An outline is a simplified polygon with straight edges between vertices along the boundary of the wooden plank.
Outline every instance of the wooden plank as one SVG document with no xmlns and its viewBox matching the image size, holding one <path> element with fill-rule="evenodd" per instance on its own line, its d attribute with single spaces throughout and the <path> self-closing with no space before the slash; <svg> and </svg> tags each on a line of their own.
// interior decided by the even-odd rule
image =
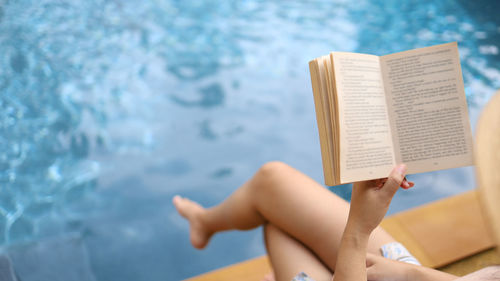
<svg viewBox="0 0 500 281">
<path fill-rule="evenodd" d="M 493 247 L 494 242 L 486 227 L 486 222 L 480 208 L 477 191 L 473 190 L 468 192 L 405 211 L 385 220 L 382 226 L 398 240 L 406 246 L 425 266 L 434 267 L 440 267 L 450 263 Z"/>
<path fill-rule="evenodd" d="M 428 266 L 436 263 L 425 251 L 420 245 L 418 238 L 413 236 L 406 228 L 399 217 L 400 216 L 392 216 L 383 220 L 381 224 L 382 228 L 383 228 L 392 235 L 394 239 L 400 242 L 420 261 L 422 265 Z"/>
<path fill-rule="evenodd" d="M 458 276 L 463 276 L 489 266 L 496 265 L 500 265 L 500 257 L 497 253 L 495 249 L 490 249 L 474 255 L 455 262 L 446 266 L 439 268 L 439 270 Z"/>
<path fill-rule="evenodd" d="M 187 279 L 187 281 L 232 281 L 236 280 L 241 281 L 255 281 L 262 280 L 265 275 L 271 272 L 271 268 L 269 260 L 267 256 L 262 256 L 257 258 L 256 258 L 240 263 L 210 272 L 193 278 Z"/>
</svg>

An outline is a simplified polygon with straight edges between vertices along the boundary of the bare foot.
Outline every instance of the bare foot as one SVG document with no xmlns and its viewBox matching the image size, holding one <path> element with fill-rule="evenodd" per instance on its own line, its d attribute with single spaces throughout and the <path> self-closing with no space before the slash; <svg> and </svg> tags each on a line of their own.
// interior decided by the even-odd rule
<svg viewBox="0 0 500 281">
<path fill-rule="evenodd" d="M 198 249 L 202 249 L 208 244 L 209 240 L 213 233 L 207 229 L 203 221 L 203 215 L 206 210 L 201 206 L 195 202 L 177 195 L 173 197 L 173 203 L 180 215 L 187 219 L 190 224 L 190 239 L 191 243 L 194 247 Z"/>
</svg>

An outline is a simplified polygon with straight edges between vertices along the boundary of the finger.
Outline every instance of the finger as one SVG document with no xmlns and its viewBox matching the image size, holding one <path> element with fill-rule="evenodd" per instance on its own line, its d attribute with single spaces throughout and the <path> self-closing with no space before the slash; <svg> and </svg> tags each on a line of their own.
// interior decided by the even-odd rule
<svg viewBox="0 0 500 281">
<path fill-rule="evenodd" d="M 386 179 L 378 179 L 376 183 L 376 187 L 379 189 L 382 188 L 386 181 Z"/>
<path fill-rule="evenodd" d="M 406 184 L 408 181 L 406 177 L 407 176 L 405 176 L 402 183 L 400 187 L 405 188 L 409 188 L 407 184 Z"/>
<path fill-rule="evenodd" d="M 406 177 L 404 177 L 403 181 L 400 187 L 404 189 L 408 189 L 414 186 L 414 182 L 408 181 Z M 375 180 L 375 186 L 379 189 L 383 187 L 388 178 L 383 178 Z"/>
<path fill-rule="evenodd" d="M 410 181 L 407 180 L 406 177 L 405 177 L 401 186 L 402 187 L 406 189 L 408 189 L 414 186 L 415 185 L 414 182 Z"/>
<path fill-rule="evenodd" d="M 393 168 L 383 188 L 386 192 L 388 192 L 390 196 L 393 196 L 397 189 L 402 185 L 403 181 L 406 171 L 406 166 L 405 164 L 401 164 Z"/>
<path fill-rule="evenodd" d="M 412 182 L 403 182 L 402 186 L 401 187 L 406 190 L 412 188 L 415 184 Z"/>
<path fill-rule="evenodd" d="M 405 180 L 404 180 L 401 185 L 402 188 L 405 189 L 406 189 L 410 188 L 409 183 Z"/>
<path fill-rule="evenodd" d="M 366 260 L 366 267 L 369 267 L 373 265 L 374 263 L 375 265 L 375 261 L 373 257 L 373 254 L 369 253 L 367 253 Z"/>
</svg>

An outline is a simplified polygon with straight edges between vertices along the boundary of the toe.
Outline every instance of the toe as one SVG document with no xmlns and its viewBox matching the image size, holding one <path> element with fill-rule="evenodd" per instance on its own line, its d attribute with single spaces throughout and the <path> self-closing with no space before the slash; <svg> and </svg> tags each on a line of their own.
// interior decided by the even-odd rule
<svg viewBox="0 0 500 281">
<path fill-rule="evenodd" d="M 178 195 L 175 195 L 172 199 L 173 204 L 176 205 L 182 200 L 182 197 Z"/>
<path fill-rule="evenodd" d="M 183 198 L 180 196 L 177 195 L 173 197 L 172 201 L 178 213 L 185 218 L 187 218 L 186 215 L 186 204 L 184 204 L 184 198 Z"/>
</svg>

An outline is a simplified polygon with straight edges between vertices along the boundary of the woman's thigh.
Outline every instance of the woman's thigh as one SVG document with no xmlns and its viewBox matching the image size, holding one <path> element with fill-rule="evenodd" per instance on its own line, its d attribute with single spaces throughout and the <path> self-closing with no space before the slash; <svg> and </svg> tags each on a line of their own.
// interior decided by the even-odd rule
<svg viewBox="0 0 500 281">
<path fill-rule="evenodd" d="M 319 259 L 313 252 L 301 243 L 272 224 L 266 224 L 264 227 L 266 246 L 273 269 L 276 281 L 291 281 L 293 277 L 301 272 L 305 272 L 316 281 L 327 281 L 331 280 L 332 274 L 328 268 Z"/>
</svg>

